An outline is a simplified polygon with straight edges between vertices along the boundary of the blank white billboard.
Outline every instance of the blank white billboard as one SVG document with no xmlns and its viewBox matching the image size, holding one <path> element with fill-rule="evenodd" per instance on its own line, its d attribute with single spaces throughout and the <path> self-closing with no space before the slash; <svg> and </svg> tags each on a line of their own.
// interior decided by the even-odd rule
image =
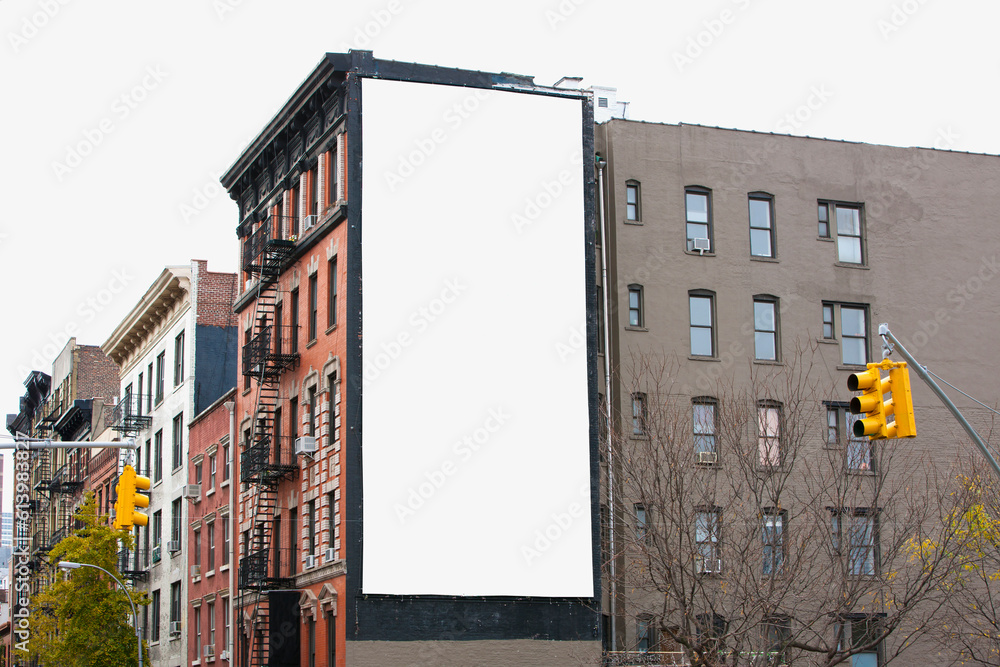
<svg viewBox="0 0 1000 667">
<path fill-rule="evenodd" d="M 413 595 L 593 597 L 594 589 L 586 334 L 585 223 L 582 154 L 582 102 L 578 99 L 405 82 L 364 79 L 362 86 L 362 313 L 363 593 Z"/>
</svg>

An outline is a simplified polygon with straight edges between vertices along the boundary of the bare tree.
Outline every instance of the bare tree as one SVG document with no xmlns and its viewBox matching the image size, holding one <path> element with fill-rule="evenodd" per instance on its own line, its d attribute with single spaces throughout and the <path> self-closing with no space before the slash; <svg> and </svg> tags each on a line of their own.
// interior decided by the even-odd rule
<svg viewBox="0 0 1000 667">
<path fill-rule="evenodd" d="M 678 362 L 670 357 L 642 353 L 631 358 L 631 373 L 619 380 L 632 397 L 632 415 L 612 437 L 621 476 L 622 513 L 626 527 L 616 545 L 625 563 L 615 589 L 629 615 L 637 619 L 635 651 L 663 651 L 655 660 L 669 664 L 840 664 L 856 655 L 880 653 L 880 665 L 889 662 L 927 634 L 938 616 L 952 610 L 947 583 L 962 565 L 953 556 L 965 535 L 949 520 L 965 497 L 953 494 L 955 474 L 913 453 L 904 440 L 870 441 L 849 436 L 850 415 L 833 397 L 846 395 L 846 388 L 825 386 L 813 364 L 815 346 L 799 349 L 781 365 L 751 364 L 738 380 L 735 372 L 717 383 L 714 395 L 698 396 L 679 384 Z M 920 550 L 913 546 L 929 540 L 942 548 Z"/>
</svg>

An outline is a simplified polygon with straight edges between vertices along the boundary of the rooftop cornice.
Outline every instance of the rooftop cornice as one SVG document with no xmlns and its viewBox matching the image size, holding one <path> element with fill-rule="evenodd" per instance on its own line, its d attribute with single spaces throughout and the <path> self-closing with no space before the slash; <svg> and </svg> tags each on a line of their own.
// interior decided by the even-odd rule
<svg viewBox="0 0 1000 667">
<path fill-rule="evenodd" d="M 142 346 L 147 338 L 166 317 L 177 303 L 190 298 L 191 284 L 191 266 L 173 266 L 165 268 L 136 305 L 101 346 L 103 352 L 120 366 L 124 366 L 124 362 L 134 351 Z"/>
</svg>

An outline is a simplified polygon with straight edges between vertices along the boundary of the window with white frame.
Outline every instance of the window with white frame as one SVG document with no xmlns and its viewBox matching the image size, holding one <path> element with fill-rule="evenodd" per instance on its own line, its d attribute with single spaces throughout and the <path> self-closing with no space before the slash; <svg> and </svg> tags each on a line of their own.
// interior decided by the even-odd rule
<svg viewBox="0 0 1000 667">
<path fill-rule="evenodd" d="M 721 510 L 716 508 L 698 510 L 695 514 L 696 569 L 700 572 L 709 573 L 718 572 L 720 568 L 720 555 L 719 551 L 721 522 Z"/>
<path fill-rule="evenodd" d="M 864 249 L 864 225 L 861 204 L 820 201 L 818 205 L 819 227 L 818 231 L 821 238 L 835 238 L 837 245 L 837 259 L 840 263 L 865 265 Z"/>
<path fill-rule="evenodd" d="M 692 251 L 711 251 L 713 246 L 712 239 L 712 216 L 711 193 L 709 189 L 697 186 L 689 186 L 685 190 L 686 231 L 687 243 L 687 250 Z"/>
<path fill-rule="evenodd" d="M 643 436 L 647 434 L 647 414 L 646 395 L 643 393 L 634 393 L 632 396 L 632 432 L 633 436 Z"/>
<path fill-rule="evenodd" d="M 840 334 L 841 361 L 843 365 L 858 366 L 863 366 L 867 364 L 869 359 L 868 351 L 869 347 L 868 332 L 868 306 L 864 304 L 852 304 L 829 302 L 824 302 L 822 306 L 823 325 L 823 339 L 836 340 L 837 335 Z"/>
<path fill-rule="evenodd" d="M 782 451 L 780 439 L 781 425 L 781 407 L 779 403 L 772 401 L 761 401 L 758 405 L 758 442 L 759 464 L 762 468 L 776 467 L 782 465 Z"/>
<path fill-rule="evenodd" d="M 758 257 L 775 258 L 773 196 L 766 193 L 751 193 L 749 197 L 749 212 L 750 242 L 751 256 Z"/>
<path fill-rule="evenodd" d="M 777 361 L 779 357 L 778 320 L 778 298 L 761 294 L 754 297 L 753 303 L 754 315 L 754 332 L 755 360 Z"/>
<path fill-rule="evenodd" d="M 696 456 L 700 454 L 717 454 L 716 443 L 717 417 L 717 402 L 714 398 L 706 397 L 698 397 L 692 400 L 693 422 L 693 435 Z"/>
<path fill-rule="evenodd" d="M 784 532 L 787 514 L 784 510 L 766 509 L 762 514 L 762 547 L 763 551 L 762 566 L 762 575 L 777 575 L 782 574 L 784 550 Z"/>
<path fill-rule="evenodd" d="M 626 220 L 630 222 L 641 222 L 640 195 L 640 182 L 633 180 L 626 181 Z"/>
</svg>

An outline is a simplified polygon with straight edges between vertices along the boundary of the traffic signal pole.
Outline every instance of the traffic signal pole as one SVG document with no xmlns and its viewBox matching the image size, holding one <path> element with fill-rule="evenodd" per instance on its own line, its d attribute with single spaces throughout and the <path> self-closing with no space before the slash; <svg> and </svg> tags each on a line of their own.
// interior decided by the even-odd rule
<svg viewBox="0 0 1000 667">
<path fill-rule="evenodd" d="M 1000 465 L 991 453 L 983 440 L 951 400 L 927 372 L 905 348 L 891 332 L 885 322 L 879 325 L 879 333 L 883 340 L 883 345 L 890 353 L 894 348 L 898 350 L 908 363 L 955 417 L 972 439 L 988 462 L 997 478 L 1000 479 Z"/>
</svg>

